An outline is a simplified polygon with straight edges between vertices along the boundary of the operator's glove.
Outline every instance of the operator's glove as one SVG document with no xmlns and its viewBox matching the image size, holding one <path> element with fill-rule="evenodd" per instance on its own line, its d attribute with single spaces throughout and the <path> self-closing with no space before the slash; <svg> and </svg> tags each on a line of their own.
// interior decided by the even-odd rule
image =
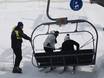
<svg viewBox="0 0 104 78">
<path fill-rule="evenodd" d="M 32 41 L 30 37 L 29 41 L 31 42 Z"/>
</svg>

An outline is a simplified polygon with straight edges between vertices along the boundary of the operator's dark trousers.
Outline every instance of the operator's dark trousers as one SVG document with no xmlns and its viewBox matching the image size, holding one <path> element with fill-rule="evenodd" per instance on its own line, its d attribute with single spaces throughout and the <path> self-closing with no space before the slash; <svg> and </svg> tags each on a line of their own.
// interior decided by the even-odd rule
<svg viewBox="0 0 104 78">
<path fill-rule="evenodd" d="M 14 47 L 12 48 L 14 53 L 16 57 L 15 58 L 15 62 L 14 67 L 19 67 L 20 63 L 22 59 L 22 53 L 21 46 L 19 47 Z"/>
</svg>

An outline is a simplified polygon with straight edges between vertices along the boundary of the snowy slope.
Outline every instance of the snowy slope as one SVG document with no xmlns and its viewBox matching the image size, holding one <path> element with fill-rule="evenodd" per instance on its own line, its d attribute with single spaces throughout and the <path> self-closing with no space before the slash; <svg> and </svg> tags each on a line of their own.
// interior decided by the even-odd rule
<svg viewBox="0 0 104 78">
<path fill-rule="evenodd" d="M 12 50 L 10 47 L 10 36 L 12 29 L 17 23 L 19 21 L 23 21 L 25 26 L 24 27 L 24 32 L 30 36 L 32 31 L 34 27 L 43 22 L 48 20 L 49 21 L 45 13 L 46 7 L 46 3 L 44 2 L 38 1 L 40 2 L 33 1 L 35 2 L 19 3 L 1 3 L 0 6 L 0 35 L 2 35 L 2 37 L 0 39 L 0 78 L 104 78 L 103 71 L 104 73 L 104 55 L 103 51 L 104 51 L 103 47 L 104 39 L 103 35 L 104 33 L 102 30 L 102 29 L 104 22 L 103 23 L 104 17 L 104 8 L 103 8 L 100 6 L 95 4 L 91 5 L 92 4 L 85 3 L 83 7 L 80 11 L 76 12 L 73 11 L 68 7 L 66 2 L 55 6 L 56 7 L 52 6 L 51 9 L 55 9 L 50 11 L 51 15 L 53 14 L 57 17 L 62 15 L 67 16 L 70 18 L 68 19 L 82 18 L 86 19 L 92 22 L 97 27 L 99 35 L 99 40 L 97 58 L 97 62 L 94 71 L 91 66 L 83 67 L 78 67 L 77 70 L 76 74 L 72 74 L 70 69 L 66 72 L 62 74 L 59 74 L 60 71 L 62 71 L 62 68 L 58 68 L 54 71 L 49 73 L 39 72 L 37 68 L 33 67 L 31 63 L 31 59 L 32 51 L 31 46 L 29 42 L 24 40 L 23 47 L 23 59 L 21 65 L 21 66 L 23 69 L 23 74 L 13 74 L 11 73 L 13 65 L 13 55 Z M 59 10 L 60 14 L 57 13 Z M 64 6 L 65 3 L 65 7 L 62 7 Z M 62 6 L 60 5 L 64 5 Z"/>
</svg>

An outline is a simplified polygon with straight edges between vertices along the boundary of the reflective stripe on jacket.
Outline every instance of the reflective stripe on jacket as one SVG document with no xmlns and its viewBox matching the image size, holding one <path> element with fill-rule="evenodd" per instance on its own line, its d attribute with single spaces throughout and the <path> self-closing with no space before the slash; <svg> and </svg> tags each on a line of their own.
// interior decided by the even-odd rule
<svg viewBox="0 0 104 78">
<path fill-rule="evenodd" d="M 15 30 L 16 37 L 17 39 L 21 39 L 23 38 L 19 35 L 19 31 Z"/>
</svg>

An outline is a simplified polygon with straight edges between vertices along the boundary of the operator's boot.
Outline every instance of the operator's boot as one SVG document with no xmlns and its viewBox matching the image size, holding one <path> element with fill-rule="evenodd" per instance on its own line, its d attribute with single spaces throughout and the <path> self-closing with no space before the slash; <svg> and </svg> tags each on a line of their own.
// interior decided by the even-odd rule
<svg viewBox="0 0 104 78">
<path fill-rule="evenodd" d="M 19 70 L 22 71 L 22 68 L 18 67 Z"/>
<path fill-rule="evenodd" d="M 22 69 L 18 67 L 14 67 L 12 73 L 22 73 Z"/>
</svg>

